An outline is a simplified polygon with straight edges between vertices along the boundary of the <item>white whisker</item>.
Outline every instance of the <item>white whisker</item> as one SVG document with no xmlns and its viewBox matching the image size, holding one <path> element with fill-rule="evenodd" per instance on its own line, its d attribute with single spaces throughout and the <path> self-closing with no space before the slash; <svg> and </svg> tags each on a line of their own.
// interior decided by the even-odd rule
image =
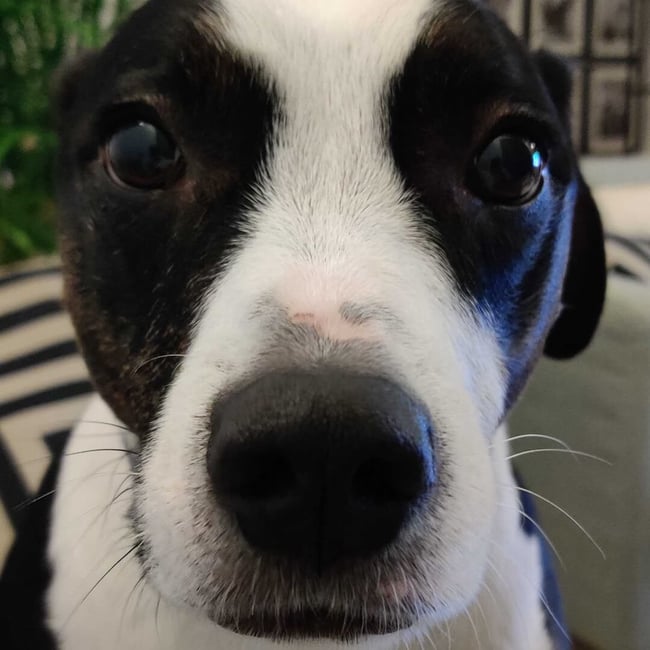
<svg viewBox="0 0 650 650">
<path fill-rule="evenodd" d="M 538 434 L 523 434 L 525 435 L 520 435 L 509 438 L 506 439 L 508 443 L 514 442 L 525 439 L 541 439 L 557 443 L 559 445 L 567 450 L 571 450 L 570 445 L 558 438 L 553 436 Z"/>
<path fill-rule="evenodd" d="M 539 597 L 545 609 L 560 630 L 563 636 L 571 643 L 572 639 L 567 631 L 557 618 L 549 604 L 543 593 L 539 593 Z"/>
<path fill-rule="evenodd" d="M 571 638 L 562 624 L 558 620 L 551 608 L 543 593 L 539 591 L 538 596 L 542 604 L 549 615 L 561 631 L 564 637 L 570 642 L 572 642 Z M 509 561 L 510 563 L 514 563 L 513 559 L 506 555 L 502 555 L 502 559 Z M 528 584 L 532 586 L 530 579 L 525 575 L 524 578 Z M 490 564 L 494 571 L 494 567 L 491 562 Z"/>
<path fill-rule="evenodd" d="M 465 608 L 465 613 L 469 620 L 471 627 L 472 627 L 477 644 L 478 650 L 482 650 L 482 643 L 479 636 L 478 631 L 470 612 L 469 608 Z"/>
<path fill-rule="evenodd" d="M 494 585 L 497 590 L 503 590 L 504 593 L 510 593 L 511 589 L 511 586 L 497 567 L 492 559 L 487 558 L 487 563 L 490 569 L 501 584 L 501 588 L 496 584 Z M 518 617 L 521 626 L 525 626 L 525 617 L 518 600 L 514 600 L 513 605 L 515 610 L 514 614 Z M 501 559 L 506 560 L 512 564 L 514 562 L 512 558 L 504 553 L 502 547 L 498 545 L 493 540 L 492 544 L 496 549 Z M 530 582 L 526 577 L 526 581 L 530 584 Z"/>
<path fill-rule="evenodd" d="M 606 559 L 606 555 L 602 548 L 595 540 L 591 534 L 572 516 L 560 506 L 549 499 L 535 492 L 522 487 L 516 486 L 516 489 L 520 491 L 531 495 L 537 498 L 551 506 L 557 510 L 570 520 L 587 538 L 599 552 L 604 559 Z"/>
<path fill-rule="evenodd" d="M 82 598 L 74 607 L 62 625 L 65 627 L 86 601 L 105 579 L 110 574 L 124 561 L 142 545 L 142 541 L 134 544 L 109 567 L 93 585 Z"/>
<path fill-rule="evenodd" d="M 144 366 L 155 361 L 170 358 L 179 358 L 184 359 L 187 355 L 185 354 L 163 354 L 165 355 L 160 355 L 149 358 L 140 363 L 132 372 L 133 375 L 137 374 Z"/>
<path fill-rule="evenodd" d="M 584 452 L 576 451 L 572 449 L 544 448 L 528 450 L 513 454 L 507 457 L 508 460 L 515 460 L 515 459 L 538 453 L 551 453 L 570 454 L 577 461 L 581 458 L 591 459 L 612 467 L 612 463 L 602 458 L 592 454 Z"/>
<path fill-rule="evenodd" d="M 532 524 L 549 545 L 561 566 L 566 572 L 566 566 L 559 553 L 555 545 L 547 534 L 543 529 L 540 524 L 524 511 L 511 505 L 500 502 L 496 506 L 515 510 L 523 517 Z"/>
</svg>

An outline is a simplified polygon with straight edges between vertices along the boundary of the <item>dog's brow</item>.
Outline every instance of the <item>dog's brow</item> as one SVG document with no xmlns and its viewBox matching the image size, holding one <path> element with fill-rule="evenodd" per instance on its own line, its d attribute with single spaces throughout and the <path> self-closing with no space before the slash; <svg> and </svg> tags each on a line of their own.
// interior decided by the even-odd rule
<svg viewBox="0 0 650 650">
<path fill-rule="evenodd" d="M 514 118 L 536 125 L 536 132 L 541 134 L 546 140 L 547 144 L 552 145 L 562 141 L 564 137 L 556 119 L 549 112 L 549 108 L 530 102 L 518 102 L 506 97 L 491 100 L 477 108 L 477 115 L 481 115 L 481 120 L 477 120 L 477 123 L 483 122 L 482 130 L 488 132 L 494 129 L 495 125 Z"/>
<path fill-rule="evenodd" d="M 135 96 L 140 97 L 157 93 L 157 88 L 156 79 L 163 77 L 165 73 L 165 68 L 162 64 L 158 66 L 145 68 L 133 69 L 120 73 L 115 80 L 113 87 L 113 94 L 118 97 L 131 97 Z"/>
<path fill-rule="evenodd" d="M 352 302 L 345 302 L 340 307 L 339 312 L 342 318 L 348 322 L 355 325 L 362 325 L 370 321 L 375 320 L 394 325 L 400 325 L 401 322 L 391 310 L 384 306 L 377 304 L 360 304 Z"/>
</svg>

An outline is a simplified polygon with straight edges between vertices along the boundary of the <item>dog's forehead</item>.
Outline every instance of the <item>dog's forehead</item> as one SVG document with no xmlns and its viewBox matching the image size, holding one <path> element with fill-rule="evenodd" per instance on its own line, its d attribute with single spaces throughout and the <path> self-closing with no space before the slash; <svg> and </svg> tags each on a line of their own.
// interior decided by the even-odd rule
<svg viewBox="0 0 650 650">
<path fill-rule="evenodd" d="M 282 22 L 286 19 L 304 21 L 321 26 L 333 27 L 337 29 L 348 30 L 363 29 L 380 21 L 391 21 L 401 16 L 429 11 L 437 4 L 441 5 L 441 0 L 244 0 L 218 0 L 215 4 L 217 8 L 230 15 L 233 7 L 241 8 L 246 7 L 255 13 L 270 11 Z"/>
<path fill-rule="evenodd" d="M 211 0 L 198 6 L 194 22 L 200 33 L 219 48 L 252 61 L 263 72 L 270 74 L 272 82 L 281 87 L 287 76 L 294 77 L 311 66 L 310 74 L 320 77 L 323 70 L 336 68 L 340 77 L 363 65 L 364 73 L 382 82 L 393 79 L 401 73 L 408 57 L 418 45 L 433 49 L 452 47 L 468 53 L 477 60 L 488 58 L 492 53 L 497 57 L 510 48 L 502 39 L 489 36 L 497 27 L 493 15 L 482 2 L 471 0 Z"/>
<path fill-rule="evenodd" d="M 520 46 L 482 1 L 471 0 L 188 0 L 182 3 L 172 0 L 150 0 L 124 27 L 106 50 L 93 77 L 99 76 L 91 95 L 102 101 L 110 95 L 177 95 L 179 79 L 189 79 L 200 95 L 209 85 L 221 89 L 230 88 L 239 77 L 254 75 L 282 94 L 287 85 L 300 79 L 324 90 L 338 79 L 353 79 L 356 71 L 366 85 L 372 84 L 376 93 L 383 96 L 393 80 L 398 79 L 414 50 L 451 53 L 454 59 L 437 62 L 455 76 L 467 78 L 467 66 L 471 65 L 473 75 L 484 73 L 490 76 L 496 95 L 501 78 L 508 97 L 513 86 L 535 86 L 534 75 L 508 74 L 508 67 L 520 67 L 527 57 Z"/>
<path fill-rule="evenodd" d="M 206 32 L 213 28 L 217 37 L 226 41 L 241 53 L 268 64 L 282 57 L 286 66 L 301 64 L 300 58 L 306 53 L 326 49 L 354 61 L 356 55 L 362 55 L 368 68 L 382 67 L 387 74 L 395 72 L 428 24 L 449 12 L 449 4 L 440 0 L 243 0 L 222 0 L 214 5 L 204 5 L 201 15 Z"/>
</svg>

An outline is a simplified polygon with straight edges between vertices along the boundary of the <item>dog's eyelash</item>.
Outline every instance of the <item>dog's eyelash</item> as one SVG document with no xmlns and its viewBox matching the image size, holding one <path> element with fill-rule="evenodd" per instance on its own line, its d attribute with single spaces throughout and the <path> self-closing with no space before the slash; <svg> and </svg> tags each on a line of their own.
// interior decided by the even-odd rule
<svg viewBox="0 0 650 650">
<path fill-rule="evenodd" d="M 151 104 L 141 101 L 127 101 L 129 102 L 118 103 L 108 106 L 98 111 L 95 127 L 100 136 L 100 140 L 105 140 L 117 129 L 135 121 L 144 121 L 150 123 L 163 130 L 165 121 L 158 110 Z"/>
<path fill-rule="evenodd" d="M 513 133 L 531 139 L 543 153 L 544 160 L 548 159 L 549 152 L 555 148 L 562 139 L 561 135 L 558 131 L 556 126 L 543 115 L 526 108 L 516 108 L 510 112 L 499 117 L 480 137 L 483 146 L 496 137 L 505 133 Z"/>
</svg>

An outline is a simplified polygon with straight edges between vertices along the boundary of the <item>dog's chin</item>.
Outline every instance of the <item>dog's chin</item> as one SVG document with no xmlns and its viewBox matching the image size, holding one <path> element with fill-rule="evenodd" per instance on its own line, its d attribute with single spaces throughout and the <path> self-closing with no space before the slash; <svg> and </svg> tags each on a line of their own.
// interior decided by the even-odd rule
<svg viewBox="0 0 650 650">
<path fill-rule="evenodd" d="M 324 610 L 297 610 L 280 612 L 248 614 L 239 616 L 231 615 L 221 615 L 214 621 L 220 626 L 241 635 L 277 642 L 289 643 L 308 640 L 352 644 L 360 642 L 370 637 L 382 637 L 405 631 L 413 627 L 418 622 L 410 617 L 392 615 L 388 612 L 377 613 L 369 612 L 333 612 Z"/>
</svg>

